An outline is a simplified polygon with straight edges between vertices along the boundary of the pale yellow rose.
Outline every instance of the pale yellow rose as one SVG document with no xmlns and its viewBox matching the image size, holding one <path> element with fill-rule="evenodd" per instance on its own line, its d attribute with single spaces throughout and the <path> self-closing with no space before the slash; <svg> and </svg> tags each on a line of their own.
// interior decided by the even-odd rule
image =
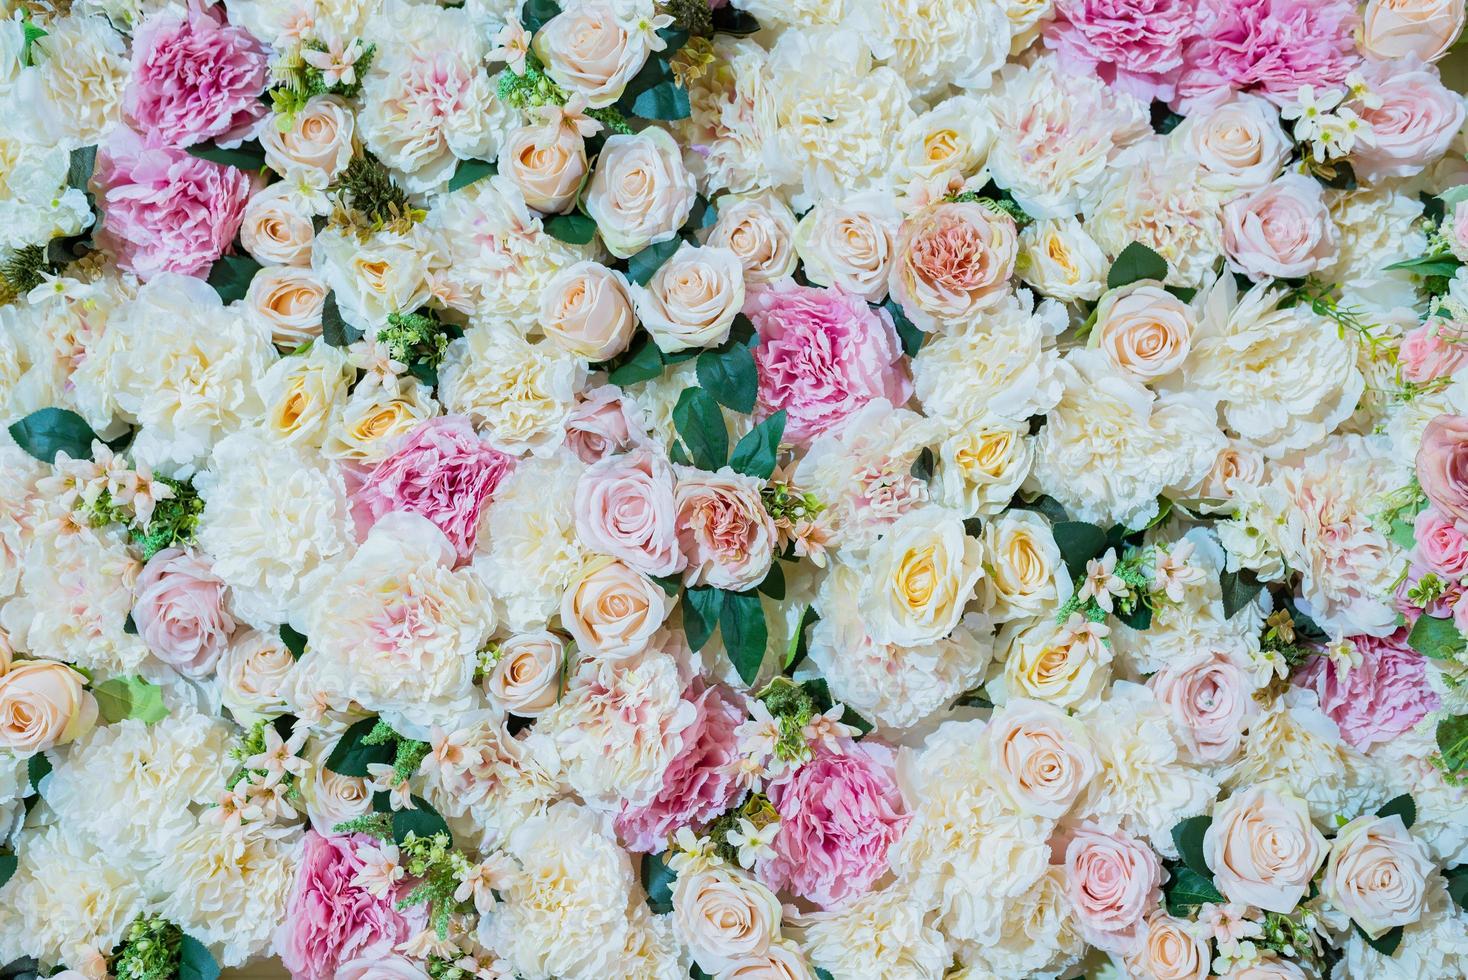
<svg viewBox="0 0 1468 980">
<path fill-rule="evenodd" d="M 253 277 L 245 298 L 245 305 L 252 315 L 264 322 L 270 328 L 273 344 L 289 351 L 321 335 L 326 287 L 308 267 L 282 265 L 262 267 Z"/>
<path fill-rule="evenodd" d="M 1061 579 L 1065 567 L 1049 525 L 1042 516 L 1030 511 L 1011 510 L 985 524 L 982 535 L 985 555 L 985 576 L 982 589 L 986 613 L 999 621 L 1045 614 L 1058 605 L 1061 597 Z"/>
<path fill-rule="evenodd" d="M 308 353 L 282 358 L 273 364 L 258 384 L 265 406 L 264 429 L 282 441 L 319 448 L 327 436 L 328 428 L 348 399 L 357 372 L 342 351 L 323 342 L 313 343 Z"/>
<path fill-rule="evenodd" d="M 1008 625 L 1000 632 L 998 647 L 1007 650 L 1002 673 L 1006 697 L 1027 697 L 1068 708 L 1077 708 L 1096 702 L 1109 683 L 1111 654 L 1096 632 L 1077 632 L 1046 617 L 1033 622 L 1018 621 Z"/>
<path fill-rule="evenodd" d="M 888 293 L 888 280 L 895 255 L 895 241 L 900 218 L 893 203 L 884 195 L 868 192 L 838 204 L 819 203 L 804 215 L 797 224 L 794 241 L 795 250 L 803 263 L 806 277 L 816 285 L 838 287 L 872 302 L 879 302 Z"/>
<path fill-rule="evenodd" d="M 1204 980 L 1210 973 L 1210 956 L 1208 943 L 1197 925 L 1185 919 L 1176 918 L 1159 909 L 1148 918 L 1145 938 L 1140 950 L 1126 959 L 1134 975 L 1159 980 Z"/>
<path fill-rule="evenodd" d="M 98 711 L 96 700 L 85 689 L 86 678 L 68 665 L 54 661 L 30 660 L 15 662 L 0 679 L 0 747 L 26 757 L 72 741 L 90 731 L 96 722 Z"/>
<path fill-rule="evenodd" d="M 959 513 L 936 505 L 915 509 L 900 517 L 868 551 L 861 565 L 860 602 L 869 631 L 875 642 L 914 646 L 938 641 L 953 630 L 984 574 L 982 544 L 966 533 Z"/>
<path fill-rule="evenodd" d="M 816 975 L 812 972 L 805 957 L 789 939 L 772 944 L 764 953 L 743 956 L 731 961 L 727 967 L 716 975 L 716 980 L 815 980 Z"/>
<path fill-rule="evenodd" d="M 990 517 L 1005 509 L 1029 472 L 1033 459 L 1033 438 L 1028 435 L 1028 425 L 995 418 L 978 420 L 953 432 L 939 447 L 937 482 L 939 500 L 969 516 Z"/>
<path fill-rule="evenodd" d="M 998 783 L 1022 813 L 1058 820 L 1066 814 L 1097 773 L 1099 764 L 1093 745 L 1082 724 L 1054 705 L 1025 698 L 1013 698 L 996 710 L 984 732 L 985 743 Z"/>
<path fill-rule="evenodd" d="M 1109 263 L 1104 253 L 1076 218 L 1044 218 L 1027 226 L 1020 234 L 1016 271 L 1019 277 L 1040 294 L 1065 302 L 1097 299 L 1104 290 Z"/>
<path fill-rule="evenodd" d="M 385 457 L 398 437 L 416 427 L 420 422 L 438 415 L 440 410 L 429 388 L 405 376 L 388 387 L 359 385 L 330 426 L 322 446 L 323 454 L 331 458 L 371 464 Z"/>
<path fill-rule="evenodd" d="M 546 630 L 513 636 L 501 644 L 494 668 L 484 682 L 485 693 L 493 704 L 518 716 L 535 718 L 556 703 L 567 646 L 561 637 Z"/>
<path fill-rule="evenodd" d="M 1107 363 L 1114 369 L 1144 384 L 1171 374 L 1180 368 L 1190 352 L 1193 335 L 1197 328 L 1196 317 L 1190 306 L 1157 284 L 1142 282 L 1112 290 L 1102 297 L 1096 309 L 1096 321 L 1090 336 L 1089 345 L 1100 350 Z"/>
<path fill-rule="evenodd" d="M 547 339 L 561 348 L 592 361 L 605 361 L 627 348 L 637 324 L 624 275 L 597 262 L 585 261 L 564 268 L 547 284 L 541 294 L 540 309 L 540 326 Z"/>
</svg>

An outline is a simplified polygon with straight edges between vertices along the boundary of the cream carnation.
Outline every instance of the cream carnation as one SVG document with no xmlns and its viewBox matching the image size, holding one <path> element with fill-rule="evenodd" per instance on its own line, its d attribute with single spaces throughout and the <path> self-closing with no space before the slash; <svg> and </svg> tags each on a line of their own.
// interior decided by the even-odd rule
<svg viewBox="0 0 1468 980">
<path fill-rule="evenodd" d="M 34 42 L 32 57 L 36 68 L 22 73 L 14 90 L 13 106 L 22 112 L 28 131 L 45 134 L 57 142 L 81 146 L 96 145 L 108 128 L 118 124 L 122 92 L 129 72 L 125 40 L 104 17 L 92 15 L 76 15 L 46 20 L 46 35 Z"/>
<path fill-rule="evenodd" d="M 917 980 L 940 975 L 949 962 L 943 935 L 927 920 L 923 907 L 901 888 L 894 887 L 865 894 L 840 911 L 812 913 L 797 920 L 804 933 L 804 945 L 812 963 L 835 976 L 877 978 L 881 980 Z"/>
<path fill-rule="evenodd" d="M 773 147 L 774 103 L 765 68 L 767 53 L 753 40 L 716 35 L 714 43 L 717 68 L 692 81 L 688 88 L 692 112 L 683 129 L 684 142 L 700 146 L 700 152 L 687 154 L 686 164 L 710 193 L 725 188 L 738 195 L 771 185 L 766 147 Z M 822 12 L 841 5 L 821 2 Z M 764 24 L 769 22 L 763 14 L 756 14 Z M 744 8 L 754 14 L 753 6 Z"/>
<path fill-rule="evenodd" d="M 585 379 L 584 361 L 546 343 L 532 344 L 523 339 L 505 323 L 485 323 L 472 328 L 450 344 L 440 372 L 440 396 L 449 412 L 468 415 L 494 447 L 513 456 L 528 452 L 541 457 L 550 454 L 565 441 L 564 422 L 575 406 L 575 395 Z"/>
<path fill-rule="evenodd" d="M 918 0 L 874 0 L 861 6 L 857 21 L 872 52 L 902 75 L 916 95 L 927 96 L 945 91 L 950 84 L 969 90 L 984 90 L 1009 54 L 1010 26 L 1002 5 L 984 0 L 961 0 L 940 4 L 923 3 Z"/>
</svg>

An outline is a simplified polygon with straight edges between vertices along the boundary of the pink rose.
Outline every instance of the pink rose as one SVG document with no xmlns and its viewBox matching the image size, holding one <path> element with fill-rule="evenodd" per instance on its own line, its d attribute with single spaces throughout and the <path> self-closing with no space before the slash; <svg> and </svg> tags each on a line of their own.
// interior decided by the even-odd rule
<svg viewBox="0 0 1468 980">
<path fill-rule="evenodd" d="M 1109 85 L 1148 102 L 1154 100 L 1171 101 L 1182 60 L 1182 45 L 1193 23 L 1193 4 L 1187 0 L 1056 0 L 1056 19 L 1045 29 L 1045 45 L 1055 50 L 1062 66 L 1073 72 L 1096 76 Z"/>
<path fill-rule="evenodd" d="M 300 860 L 284 918 L 275 935 L 275 947 L 295 980 L 332 980 L 339 965 L 356 960 L 389 956 L 394 946 L 410 937 L 410 923 L 394 908 L 394 895 L 378 898 L 351 880 L 366 866 L 356 855 L 355 846 L 376 843 L 372 838 L 362 835 L 324 837 L 314 831 L 305 833 Z"/>
<path fill-rule="evenodd" d="M 743 591 L 758 585 L 769 572 L 773 558 L 777 530 L 760 497 L 763 481 L 723 468 L 712 474 L 694 468 L 677 466 L 675 493 L 678 544 L 688 563 L 683 576 L 686 586 L 706 585 L 732 591 Z"/>
<path fill-rule="evenodd" d="M 1256 281 L 1272 278 L 1300 278 L 1334 260 L 1337 243 L 1337 231 L 1326 207 L 1321 183 L 1292 171 L 1283 175 L 1259 190 L 1230 201 L 1223 209 L 1223 240 L 1225 252 L 1234 268 Z"/>
<path fill-rule="evenodd" d="M 353 495 L 353 511 L 363 532 L 388 512 L 405 511 L 420 514 L 441 529 L 452 544 L 460 562 L 468 560 L 474 550 L 481 509 L 514 467 L 514 459 L 494 449 L 476 433 L 466 416 L 452 415 L 425 420 L 403 438 L 394 452 L 377 464 L 361 487 Z"/>
<path fill-rule="evenodd" d="M 1344 739 L 1362 752 L 1411 730 L 1428 712 L 1438 709 L 1440 699 L 1428 684 L 1424 658 L 1405 644 L 1406 629 L 1400 629 L 1388 637 L 1355 636 L 1350 638 L 1362 658 L 1361 663 L 1342 674 L 1340 667 L 1324 656 L 1316 656 L 1295 676 L 1294 683 L 1316 691 L 1322 711 L 1336 722 Z"/>
<path fill-rule="evenodd" d="M 1468 536 L 1452 521 L 1435 508 L 1429 506 L 1417 515 L 1414 526 L 1414 535 L 1418 556 L 1431 570 L 1448 579 L 1457 580 L 1468 574 Z"/>
<path fill-rule="evenodd" d="M 1468 417 L 1446 414 L 1435 417 L 1425 428 L 1415 461 L 1417 477 L 1424 493 L 1431 502 L 1455 521 L 1468 521 Z"/>
<path fill-rule="evenodd" d="M 144 566 L 137 580 L 133 614 L 140 636 L 156 656 L 186 676 L 198 678 L 209 674 L 224 651 L 236 624 L 226 607 L 226 585 L 213 571 L 211 564 L 200 555 L 177 548 L 167 548 L 156 553 Z"/>
<path fill-rule="evenodd" d="M 1436 68 L 1411 61 L 1372 64 L 1366 70 L 1365 77 L 1372 93 L 1382 101 L 1378 107 L 1362 106 L 1359 115 L 1371 127 L 1372 139 L 1361 144 L 1352 154 L 1351 161 L 1356 174 L 1366 180 L 1416 175 L 1443 154 L 1464 122 L 1465 112 L 1462 97 L 1442 85 Z"/>
<path fill-rule="evenodd" d="M 1450 246 L 1454 254 L 1462 260 L 1468 261 L 1468 200 L 1458 202 L 1454 209 L 1452 220 L 1452 239 Z"/>
<path fill-rule="evenodd" d="M 1205 764 L 1228 762 L 1240 747 L 1244 729 L 1259 707 L 1252 697 L 1254 688 L 1244 667 L 1224 653 L 1202 650 L 1183 660 L 1169 663 L 1146 681 L 1158 701 L 1167 708 L 1194 759 Z"/>
<path fill-rule="evenodd" d="M 1076 831 L 1065 851 L 1066 890 L 1082 936 L 1094 945 L 1110 953 L 1129 954 L 1138 952 L 1144 939 L 1146 917 L 1159 903 L 1161 896 L 1162 869 L 1154 851 L 1123 832 L 1105 833 L 1094 824 L 1085 823 Z"/>
<path fill-rule="evenodd" d="M 103 243 L 117 255 L 120 267 L 146 281 L 163 272 L 200 276 L 228 249 L 241 224 L 245 205 L 250 195 L 250 178 L 241 170 L 208 162 L 179 149 L 146 147 L 140 137 L 125 127 L 117 127 L 98 152 L 92 183 L 104 215 Z"/>
<path fill-rule="evenodd" d="M 759 862 L 756 875 L 772 889 L 786 888 L 825 909 L 839 907 L 867 892 L 888 867 L 888 849 L 901 835 L 909 820 L 895 780 L 895 751 L 882 743 L 844 741 L 836 751 L 821 744 L 810 761 L 769 786 L 768 794 L 782 821 L 772 845 L 776 856 Z"/>
<path fill-rule="evenodd" d="M 678 547 L 672 470 L 667 460 L 652 448 L 639 448 L 622 455 L 606 458 L 585 470 L 578 483 L 575 501 L 577 535 L 590 550 L 621 559 L 630 567 L 649 576 L 666 576 L 682 570 L 687 562 Z"/>
<path fill-rule="evenodd" d="M 123 115 L 133 128 L 165 146 L 182 147 L 211 139 L 240 140 L 268 111 L 268 105 L 259 98 L 267 85 L 268 51 L 247 31 L 223 22 L 221 15 L 192 5 L 187 11 L 168 7 L 146 19 L 134 32 L 131 72 L 123 98 Z"/>
<path fill-rule="evenodd" d="M 662 852 L 670 836 L 683 826 L 701 826 L 729 808 L 743 792 L 743 787 L 734 777 L 739 755 L 734 732 L 747 717 L 742 697 L 728 688 L 696 679 L 682 697 L 696 708 L 695 720 L 682 732 L 682 748 L 664 771 L 661 787 L 651 802 L 639 807 L 625 806 L 616 819 L 616 830 L 631 851 Z"/>
<path fill-rule="evenodd" d="M 567 444 L 582 462 L 591 464 L 644 443 L 645 439 L 640 407 L 614 385 L 604 385 L 578 394 L 577 404 L 565 423 Z"/>
<path fill-rule="evenodd" d="M 1398 363 L 1403 381 L 1420 384 L 1441 377 L 1452 375 L 1468 360 L 1468 335 L 1456 322 L 1433 319 L 1409 331 L 1403 338 L 1398 351 Z"/>
<path fill-rule="evenodd" d="M 1295 99 L 1302 84 L 1322 88 L 1335 87 L 1358 63 L 1353 34 L 1357 18 L 1355 0 L 1198 0 L 1194 34 L 1184 47 L 1184 66 L 1177 86 L 1177 104 L 1186 111 L 1197 102 L 1232 91 L 1253 90 L 1280 106 Z"/>
<path fill-rule="evenodd" d="M 903 406 L 912 394 L 911 375 L 890 315 L 884 310 L 873 310 L 860 299 L 840 289 L 801 287 L 786 279 L 751 292 L 745 310 L 760 338 L 754 351 L 759 380 L 756 417 L 762 419 L 782 409 L 788 413 L 783 440 L 803 446 L 818 434 L 835 427 L 873 400 L 885 399 L 895 406 Z"/>
</svg>

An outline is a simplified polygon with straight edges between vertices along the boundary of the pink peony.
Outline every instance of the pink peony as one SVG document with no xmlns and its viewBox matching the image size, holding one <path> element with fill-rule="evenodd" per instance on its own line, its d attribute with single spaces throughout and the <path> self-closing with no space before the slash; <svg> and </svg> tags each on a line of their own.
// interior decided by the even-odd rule
<svg viewBox="0 0 1468 980">
<path fill-rule="evenodd" d="M 912 394 L 911 378 L 894 325 L 887 311 L 871 309 L 860 299 L 838 288 L 801 287 L 786 278 L 751 293 L 744 309 L 758 332 L 759 344 L 754 352 L 759 378 L 757 416 L 762 419 L 782 409 L 788 413 L 783 440 L 801 445 L 840 423 L 868 403 L 881 398 L 901 407 Z"/>
<path fill-rule="evenodd" d="M 660 790 L 650 803 L 639 807 L 625 806 L 616 820 L 616 829 L 630 850 L 641 852 L 660 852 L 666 849 L 668 838 L 682 826 L 701 826 L 729 808 L 744 790 L 735 778 L 734 768 L 738 758 L 735 731 L 744 720 L 746 712 L 737 694 L 720 684 L 706 686 L 698 679 L 683 695 L 696 708 L 695 720 L 682 732 L 683 748 L 665 770 Z"/>
<path fill-rule="evenodd" d="M 1453 374 L 1468 361 L 1468 334 L 1459 323 L 1434 319 L 1420 325 L 1404 335 L 1398 351 L 1398 363 L 1403 381 L 1420 384 Z"/>
<path fill-rule="evenodd" d="M 353 497 L 353 510 L 363 531 L 388 512 L 403 511 L 420 514 L 441 529 L 453 546 L 461 563 L 473 554 L 481 508 L 514 467 L 515 459 L 494 449 L 477 434 L 466 416 L 450 415 L 424 421 L 405 436 L 392 454 L 379 462 Z"/>
<path fill-rule="evenodd" d="M 178 149 L 145 146 L 142 139 L 126 127 L 117 127 L 99 150 L 92 182 L 105 218 L 100 239 L 117 256 L 120 267 L 146 281 L 163 272 L 200 276 L 228 249 L 239 228 L 250 192 L 250 179 L 243 171 L 205 161 Z"/>
<path fill-rule="evenodd" d="M 1176 79 L 1182 64 L 1182 47 L 1194 22 L 1193 0 L 1056 0 L 1056 19 L 1045 29 L 1045 46 L 1054 49 L 1063 68 L 1079 74 L 1094 74 L 1109 85 L 1146 101 L 1172 101 Z"/>
<path fill-rule="evenodd" d="M 1358 636 L 1350 638 L 1361 656 L 1361 663 L 1342 675 L 1340 668 L 1324 656 L 1315 656 L 1294 678 L 1295 684 L 1314 690 L 1319 698 L 1322 710 L 1336 722 L 1344 739 L 1359 750 L 1365 751 L 1408 731 L 1429 712 L 1439 708 L 1439 698 L 1428 685 L 1424 658 L 1405 644 L 1406 631 L 1402 629 L 1386 638 Z"/>
<path fill-rule="evenodd" d="M 1419 483 L 1428 500 L 1455 521 L 1468 521 L 1468 417 L 1444 414 L 1436 417 L 1425 428 L 1415 461 L 1415 468 Z"/>
<path fill-rule="evenodd" d="M 825 909 L 841 906 L 867 892 L 888 867 L 888 849 L 900 837 L 909 820 L 894 778 L 895 751 L 880 743 L 843 741 L 838 752 L 821 745 L 809 762 L 769 786 L 768 794 L 782 821 L 772 845 L 776 855 L 759 863 L 756 874 L 772 889 L 787 888 Z"/>
<path fill-rule="evenodd" d="M 1414 526 L 1414 535 L 1417 553 L 1421 561 L 1427 568 L 1445 578 L 1455 581 L 1468 574 L 1468 536 L 1450 519 L 1430 505 L 1417 515 Z"/>
<path fill-rule="evenodd" d="M 131 74 L 123 97 L 123 110 L 128 123 L 156 144 L 180 148 L 211 139 L 240 140 L 269 109 L 260 98 L 268 78 L 268 51 L 247 31 L 230 25 L 210 11 L 192 7 L 188 10 L 167 7 L 145 20 L 134 35 Z"/>
<path fill-rule="evenodd" d="M 351 881 L 365 866 L 355 853 L 356 845 L 376 843 L 366 835 L 324 836 L 308 830 L 303 841 L 301 858 L 288 902 L 287 912 L 275 935 L 275 948 L 295 980 L 332 980 L 339 965 L 355 960 L 390 954 L 394 946 L 408 939 L 412 930 L 408 921 L 394 907 L 394 895 L 378 898 Z"/>
<path fill-rule="evenodd" d="M 1064 864 L 1067 893 L 1081 933 L 1089 942 L 1107 952 L 1129 954 L 1139 950 L 1145 935 L 1145 917 L 1157 906 L 1161 896 L 1162 869 L 1156 855 L 1151 848 L 1120 831 L 1107 833 L 1090 823 L 1081 826 L 1067 845 Z"/>
<path fill-rule="evenodd" d="M 1201 101 L 1226 95 L 1229 91 L 1254 90 L 1279 106 L 1294 101 L 1301 86 L 1334 87 L 1361 61 L 1355 50 L 1356 4 L 1350 0 L 1198 0 L 1195 32 L 1184 48 L 1184 65 L 1178 81 L 1176 100 L 1184 111 Z"/>
<path fill-rule="evenodd" d="M 177 548 L 168 548 L 158 552 L 146 563 L 137 581 L 133 614 L 140 636 L 157 657 L 186 676 L 201 677 L 208 674 L 224 651 L 236 624 L 225 606 L 226 586 L 213 572 L 211 564 L 200 555 Z"/>
</svg>

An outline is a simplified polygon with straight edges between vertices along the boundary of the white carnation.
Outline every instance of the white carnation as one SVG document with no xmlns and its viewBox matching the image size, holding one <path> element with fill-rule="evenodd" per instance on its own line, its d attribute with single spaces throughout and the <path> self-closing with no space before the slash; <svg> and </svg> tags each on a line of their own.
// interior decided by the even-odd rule
<svg viewBox="0 0 1468 980">
<path fill-rule="evenodd" d="M 929 96 L 946 91 L 950 85 L 969 90 L 985 90 L 1009 54 L 1011 30 L 1004 8 L 991 0 L 949 0 L 937 3 L 926 0 L 866 0 L 857 19 L 862 28 L 862 36 L 875 55 L 900 73 L 917 96 Z"/>
<path fill-rule="evenodd" d="M 528 343 L 506 322 L 488 322 L 470 328 L 463 337 L 451 342 L 440 370 L 440 396 L 449 412 L 468 415 L 495 448 L 515 456 L 528 452 L 540 457 L 552 454 L 565 440 L 564 422 L 575 405 L 575 395 L 585 381 L 585 362 L 550 343 Z"/>
<path fill-rule="evenodd" d="M 940 976 L 950 960 L 943 933 L 927 920 L 926 909 L 900 886 L 894 886 L 865 894 L 838 911 L 818 912 L 798 918 L 797 922 L 803 929 L 804 947 L 812 963 L 834 976 L 882 980 L 927 980 Z"/>
<path fill-rule="evenodd" d="M 118 124 L 122 94 L 128 74 L 128 58 L 124 39 L 104 17 L 86 15 L 52 18 L 46 22 L 46 35 L 32 45 L 33 66 L 22 72 L 7 108 L 18 110 L 18 122 L 27 130 L 68 146 L 96 145 L 111 126 Z"/>
<path fill-rule="evenodd" d="M 715 53 L 719 60 L 717 67 L 689 84 L 691 116 L 683 125 L 682 145 L 699 147 L 698 151 L 685 153 L 685 164 L 710 194 L 723 188 L 737 194 L 772 185 L 767 157 L 774 145 L 775 106 L 766 71 L 767 53 L 755 41 L 718 36 L 715 41 Z M 841 5 L 823 0 L 810 0 L 824 11 Z M 782 2 L 776 5 L 784 11 L 801 4 Z M 743 8 L 754 14 L 753 3 Z"/>
<path fill-rule="evenodd" d="M 1317 274 L 1322 281 L 1341 284 L 1345 304 L 1386 311 L 1399 306 L 1416 307 L 1418 291 L 1408 270 L 1390 270 L 1386 267 L 1424 254 L 1427 239 L 1417 222 L 1423 210 L 1415 184 L 1392 180 L 1350 191 L 1327 193 L 1331 217 L 1337 228 L 1339 246 L 1335 263 Z"/>
<path fill-rule="evenodd" d="M 1404 928 L 1399 946 L 1388 956 L 1371 947 L 1355 929 L 1349 932 L 1343 948 L 1344 956 L 1332 975 L 1340 980 L 1422 980 L 1468 976 L 1468 916 L 1449 895 L 1445 879 L 1433 874 L 1428 883 L 1424 909 L 1420 918 Z"/>
</svg>

